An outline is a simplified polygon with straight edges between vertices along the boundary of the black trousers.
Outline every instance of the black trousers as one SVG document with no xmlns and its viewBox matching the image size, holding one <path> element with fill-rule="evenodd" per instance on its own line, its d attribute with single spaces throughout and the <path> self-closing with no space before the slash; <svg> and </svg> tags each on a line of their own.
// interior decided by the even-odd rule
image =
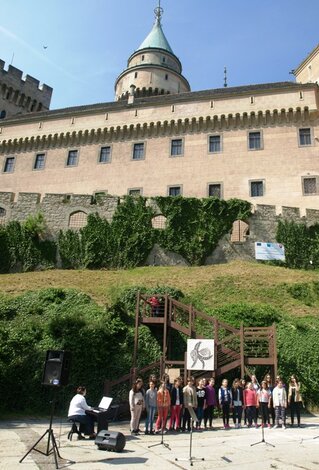
<svg viewBox="0 0 319 470">
<path fill-rule="evenodd" d="M 229 420 L 230 408 L 230 404 L 228 403 L 223 403 L 222 406 L 222 410 L 223 422 L 224 426 L 227 425 L 229 425 Z"/>
<path fill-rule="evenodd" d="M 204 411 L 204 426 L 207 427 L 207 423 L 209 422 L 209 426 L 212 427 L 213 418 L 214 412 L 214 405 L 208 405 L 206 409 Z"/>
<path fill-rule="evenodd" d="M 90 435 L 94 433 L 94 417 L 90 415 L 74 415 L 67 418 L 72 419 L 80 423 L 80 432 L 82 432 L 87 435 Z"/>
<path fill-rule="evenodd" d="M 256 407 L 254 406 L 246 406 L 247 414 L 248 425 L 251 426 L 254 421 L 254 424 L 257 424 L 256 409 Z"/>
<path fill-rule="evenodd" d="M 294 417 L 296 414 L 297 418 L 297 422 L 299 426 L 300 424 L 300 411 L 302 403 L 302 402 L 298 401 L 300 402 L 292 402 L 291 401 L 290 406 L 291 424 L 294 424 Z"/>
<path fill-rule="evenodd" d="M 269 413 L 268 403 L 260 402 L 259 405 L 259 409 L 262 421 L 262 424 L 270 424 L 270 420 Z"/>
</svg>

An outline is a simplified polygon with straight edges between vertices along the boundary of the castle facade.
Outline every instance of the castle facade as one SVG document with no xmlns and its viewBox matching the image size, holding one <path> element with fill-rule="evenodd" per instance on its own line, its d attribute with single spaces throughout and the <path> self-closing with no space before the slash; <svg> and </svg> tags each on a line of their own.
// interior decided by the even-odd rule
<svg viewBox="0 0 319 470">
<path fill-rule="evenodd" d="M 115 102 L 49 110 L 52 89 L 45 84 L 39 89 L 39 82 L 31 77 L 22 80 L 22 72 L 11 66 L 5 72 L 4 63 L 0 60 L 0 192 L 18 200 L 18 193 L 38 193 L 42 199 L 47 194 L 92 195 L 141 195 L 149 197 L 159 195 L 198 197 L 241 198 L 254 204 L 299 207 L 302 215 L 307 208 L 319 210 L 319 46 L 294 70 L 296 81 L 259 84 L 191 92 L 189 82 L 182 74 L 182 64 L 173 51 L 162 29 L 162 10 L 157 7 L 155 22 L 150 33 L 128 60 L 127 67 L 115 81 Z M 0 193 L 0 219 L 5 220 L 8 209 Z"/>
</svg>

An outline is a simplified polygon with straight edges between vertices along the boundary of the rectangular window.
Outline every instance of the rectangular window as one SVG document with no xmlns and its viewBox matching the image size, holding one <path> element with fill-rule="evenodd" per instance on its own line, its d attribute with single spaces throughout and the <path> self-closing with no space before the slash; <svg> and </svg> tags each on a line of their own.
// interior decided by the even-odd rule
<svg viewBox="0 0 319 470">
<path fill-rule="evenodd" d="M 249 142 L 248 142 L 250 151 L 251 150 L 255 150 L 260 149 L 262 148 L 261 141 L 261 132 L 257 131 L 259 132 L 249 132 L 249 139 L 248 137 Z"/>
<path fill-rule="evenodd" d="M 183 140 L 181 139 L 173 139 L 171 142 L 171 156 L 179 156 L 183 154 Z"/>
<path fill-rule="evenodd" d="M 221 152 L 221 136 L 219 135 L 212 135 L 214 136 L 209 136 L 209 152 L 212 153 L 216 153 Z"/>
<path fill-rule="evenodd" d="M 142 189 L 140 188 L 133 188 L 128 190 L 128 195 L 131 196 L 141 196 L 142 194 Z"/>
<path fill-rule="evenodd" d="M 111 147 L 109 146 L 105 146 L 107 147 L 101 147 L 100 152 L 99 159 L 99 163 L 109 163 L 111 160 Z"/>
<path fill-rule="evenodd" d="M 45 154 L 41 153 L 42 154 L 37 154 L 35 158 L 34 165 L 34 169 L 36 170 L 40 170 L 44 169 L 45 165 Z"/>
<path fill-rule="evenodd" d="M 133 160 L 139 160 L 144 159 L 144 143 L 135 143 L 133 147 Z"/>
<path fill-rule="evenodd" d="M 220 183 L 214 183 L 208 185 L 208 196 L 211 197 L 216 197 L 220 199 L 221 199 L 222 195 L 222 187 Z"/>
<path fill-rule="evenodd" d="M 4 168 L 3 172 L 4 171 L 6 173 L 10 173 L 14 171 L 14 169 L 15 157 L 7 157 L 5 161 Z"/>
<path fill-rule="evenodd" d="M 264 182 L 262 181 L 254 181 L 250 182 L 250 196 L 253 197 L 260 197 L 264 195 Z"/>
<path fill-rule="evenodd" d="M 309 128 L 302 128 L 300 129 L 299 130 L 299 145 L 302 146 L 307 146 L 312 145 L 311 138 L 311 129 Z"/>
<path fill-rule="evenodd" d="M 68 166 L 76 166 L 78 162 L 78 151 L 76 150 L 72 150 L 68 152 L 67 165 Z"/>
<path fill-rule="evenodd" d="M 306 177 L 308 178 L 303 178 L 303 194 L 306 195 L 312 195 L 317 194 L 317 178 L 315 177 Z"/>
<path fill-rule="evenodd" d="M 182 195 L 182 191 L 181 186 L 170 186 L 168 189 L 168 195 L 173 197 Z"/>
</svg>

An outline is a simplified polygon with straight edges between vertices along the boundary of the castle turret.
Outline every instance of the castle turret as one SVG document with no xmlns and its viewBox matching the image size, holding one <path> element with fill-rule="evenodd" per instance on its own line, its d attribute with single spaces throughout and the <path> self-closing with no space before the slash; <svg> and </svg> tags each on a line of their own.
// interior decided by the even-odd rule
<svg viewBox="0 0 319 470">
<path fill-rule="evenodd" d="M 40 86 L 40 82 L 36 79 L 28 75 L 23 79 L 23 72 L 10 64 L 7 70 L 4 69 L 5 64 L 4 60 L 0 60 L 0 119 L 13 116 L 19 114 L 24 114 L 44 110 L 48 110 L 50 105 L 53 89 L 50 87 L 44 84 Z"/>
<path fill-rule="evenodd" d="M 174 53 L 162 29 L 161 20 L 163 10 L 159 5 L 155 10 L 155 22 L 151 31 L 136 51 L 129 57 L 128 62 L 127 69 L 123 71 L 117 79 L 115 85 L 115 100 L 127 99 L 133 85 L 135 88 L 134 96 L 146 96 L 162 94 L 169 94 L 180 93 L 190 91 L 190 85 L 186 79 L 182 74 L 182 66 L 180 61 Z"/>
</svg>

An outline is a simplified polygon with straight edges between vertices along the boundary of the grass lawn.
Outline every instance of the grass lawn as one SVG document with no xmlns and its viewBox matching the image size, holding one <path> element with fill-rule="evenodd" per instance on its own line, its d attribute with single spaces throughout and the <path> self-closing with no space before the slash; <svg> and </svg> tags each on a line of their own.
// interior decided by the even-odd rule
<svg viewBox="0 0 319 470">
<path fill-rule="evenodd" d="M 100 304 L 108 304 L 117 296 L 122 288 L 133 286 L 141 286 L 150 287 L 160 285 L 167 285 L 181 289 L 186 296 L 186 302 L 192 302 L 196 307 L 201 309 L 217 307 L 227 303 L 266 303 L 279 308 L 288 313 L 296 315 L 318 315 L 319 299 L 319 293 L 312 298 L 311 302 L 294 298 L 286 287 L 296 284 L 311 284 L 319 280 L 318 272 L 313 271 L 290 270 L 285 268 L 266 265 L 256 262 L 236 261 L 228 264 L 197 267 L 144 267 L 127 270 L 110 271 L 68 270 L 58 270 L 13 274 L 0 274 L 0 292 L 11 296 L 15 296 L 30 290 L 52 287 L 75 288 L 87 293 Z"/>
</svg>

